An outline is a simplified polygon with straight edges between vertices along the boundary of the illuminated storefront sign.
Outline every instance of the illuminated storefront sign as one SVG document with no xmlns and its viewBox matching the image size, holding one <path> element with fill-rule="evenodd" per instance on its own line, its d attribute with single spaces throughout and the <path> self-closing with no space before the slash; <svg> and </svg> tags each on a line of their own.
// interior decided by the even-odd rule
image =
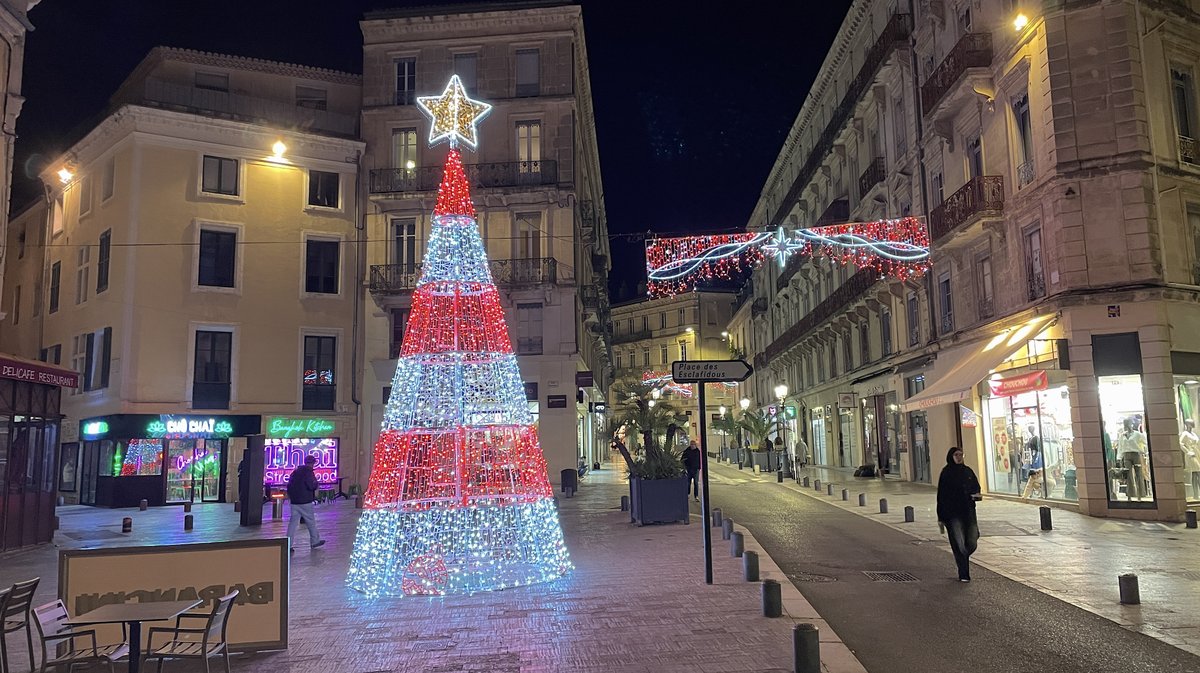
<svg viewBox="0 0 1200 673">
<path fill-rule="evenodd" d="M 260 434 L 262 425 L 262 417 L 254 415 L 235 415 L 213 416 L 174 414 L 118 414 L 80 419 L 80 436 L 86 440 L 146 438 L 161 439 L 222 439 Z"/>
<path fill-rule="evenodd" d="M 269 417 L 267 424 L 266 436 L 274 438 L 314 437 L 325 437 L 331 435 L 335 430 L 335 423 L 329 419 L 321 418 L 305 418 Z"/>
<path fill-rule="evenodd" d="M 293 470 L 304 463 L 305 457 L 309 455 L 315 456 L 317 460 L 314 470 L 318 482 L 322 484 L 336 484 L 338 479 L 339 442 L 337 438 L 267 438 L 265 442 L 265 464 L 264 483 L 269 486 L 281 486 L 287 483 Z"/>
<path fill-rule="evenodd" d="M 82 434 L 86 437 L 97 437 L 108 433 L 109 429 L 108 423 L 105 421 L 90 421 L 82 424 Z"/>
<path fill-rule="evenodd" d="M 163 416 L 156 420 L 150 421 L 146 426 L 146 434 L 150 437 L 191 438 L 228 437 L 233 433 L 233 426 L 231 422 L 224 419 L 213 417 Z"/>
</svg>

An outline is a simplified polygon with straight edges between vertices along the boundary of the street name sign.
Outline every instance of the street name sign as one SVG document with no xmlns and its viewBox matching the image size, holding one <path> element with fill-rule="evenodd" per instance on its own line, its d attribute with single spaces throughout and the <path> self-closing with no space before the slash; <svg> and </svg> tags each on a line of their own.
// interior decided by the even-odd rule
<svg viewBox="0 0 1200 673">
<path fill-rule="evenodd" d="M 742 359 L 735 360 L 705 360 L 677 361 L 672 363 L 672 378 L 677 383 L 699 383 L 740 382 L 745 380 L 753 371 L 752 367 Z"/>
</svg>

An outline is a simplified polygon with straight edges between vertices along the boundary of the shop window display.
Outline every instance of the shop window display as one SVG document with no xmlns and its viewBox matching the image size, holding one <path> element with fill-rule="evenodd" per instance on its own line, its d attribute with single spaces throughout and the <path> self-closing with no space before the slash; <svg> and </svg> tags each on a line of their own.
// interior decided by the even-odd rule
<svg viewBox="0 0 1200 673">
<path fill-rule="evenodd" d="M 1078 499 L 1077 481 L 1068 389 L 1064 384 L 1010 395 L 995 395 L 985 398 L 984 408 L 986 420 L 985 441 L 988 446 L 987 456 L 988 484 L 991 491 L 1024 497 L 1074 501 Z M 1047 378 L 1042 377 L 1040 385 L 1046 385 Z"/>
<path fill-rule="evenodd" d="M 1141 374 L 1098 376 L 1098 385 L 1109 500 L 1113 502 L 1150 503 L 1155 501 L 1151 456 L 1145 413 Z"/>
<path fill-rule="evenodd" d="M 1200 376 L 1175 376 L 1176 403 L 1179 425 L 1179 446 L 1184 473 L 1184 483 L 1188 501 L 1200 501 L 1200 435 L 1197 431 L 1197 425 L 1200 421 Z"/>
</svg>

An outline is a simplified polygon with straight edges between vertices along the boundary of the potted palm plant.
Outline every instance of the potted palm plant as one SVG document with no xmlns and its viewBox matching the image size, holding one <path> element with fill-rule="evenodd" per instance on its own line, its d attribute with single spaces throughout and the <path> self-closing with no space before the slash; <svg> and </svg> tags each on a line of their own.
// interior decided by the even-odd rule
<svg viewBox="0 0 1200 673">
<path fill-rule="evenodd" d="M 721 461 L 732 462 L 737 458 L 737 447 L 727 440 L 731 435 L 735 434 L 738 427 L 738 423 L 732 415 L 725 414 L 718 417 L 712 424 L 713 429 L 721 433 L 723 438 L 721 451 L 719 455 Z"/>
<path fill-rule="evenodd" d="M 634 431 L 626 433 L 628 437 L 637 437 L 640 442 L 640 449 L 629 465 L 631 512 L 634 520 L 643 525 L 654 523 L 689 522 L 688 497 L 688 480 L 678 453 L 664 443 L 667 429 L 675 420 L 677 409 L 668 401 L 651 397 L 639 381 L 625 380 L 614 383 L 614 395 L 616 399 L 615 425 Z"/>
<path fill-rule="evenodd" d="M 760 415 L 744 412 L 738 424 L 751 439 L 751 449 L 747 462 L 751 467 L 756 467 L 761 471 L 769 471 L 771 464 L 772 449 L 764 450 L 764 444 L 771 431 L 771 423 Z"/>
</svg>

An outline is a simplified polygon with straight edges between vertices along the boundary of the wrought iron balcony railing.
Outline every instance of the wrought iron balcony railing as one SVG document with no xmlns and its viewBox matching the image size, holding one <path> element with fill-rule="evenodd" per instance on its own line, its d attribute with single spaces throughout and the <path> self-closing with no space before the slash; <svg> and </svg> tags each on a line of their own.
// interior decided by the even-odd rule
<svg viewBox="0 0 1200 673">
<path fill-rule="evenodd" d="M 598 310 L 600 305 L 599 292 L 598 288 L 591 286 L 582 286 L 580 290 L 581 303 L 584 309 L 594 311 Z"/>
<path fill-rule="evenodd" d="M 991 297 L 981 297 L 977 303 L 979 318 L 984 319 L 990 318 L 994 316 L 994 299 Z"/>
<path fill-rule="evenodd" d="M 867 267 L 858 271 L 811 311 L 772 342 L 763 353 L 764 365 L 799 344 L 807 334 L 824 324 L 867 292 L 879 279 L 879 274 L 875 269 Z M 758 368 L 757 361 L 754 367 Z"/>
<path fill-rule="evenodd" d="M 991 33 L 967 33 L 961 38 L 941 63 L 925 81 L 921 88 L 922 111 L 926 115 L 930 114 L 941 100 L 958 82 L 969 67 L 990 67 L 993 55 Z"/>
<path fill-rule="evenodd" d="M 632 342 L 651 339 L 654 333 L 649 329 L 639 329 L 641 330 L 627 331 L 620 333 L 614 333 L 611 341 L 615 344 Z"/>
<path fill-rule="evenodd" d="M 1033 182 L 1035 177 L 1034 164 L 1031 160 L 1018 165 L 1017 168 L 1018 186 L 1022 187 Z"/>
<path fill-rule="evenodd" d="M 944 335 L 949 334 L 954 331 L 954 325 L 953 312 L 947 311 L 941 315 L 940 322 L 940 334 Z"/>
<path fill-rule="evenodd" d="M 979 176 L 970 180 L 931 211 L 929 218 L 929 228 L 931 240 L 936 241 L 979 216 L 990 215 L 998 216 L 1004 209 L 1004 188 L 1002 176 Z"/>
<path fill-rule="evenodd" d="M 516 347 L 516 354 L 521 355 L 540 355 L 543 351 L 543 341 L 542 337 L 518 337 Z"/>
<path fill-rule="evenodd" d="M 1178 146 L 1179 158 L 1181 162 L 1197 165 L 1200 164 L 1200 159 L 1197 152 L 1197 141 L 1189 137 L 1180 135 L 1178 138 Z"/>
<path fill-rule="evenodd" d="M 483 188 L 552 185 L 558 183 L 557 162 L 552 160 L 465 164 L 463 169 L 472 188 Z M 437 191 L 442 175 L 442 166 L 427 166 L 409 169 L 405 168 L 374 169 L 370 171 L 369 182 L 370 193 L 375 194 Z"/>
<path fill-rule="evenodd" d="M 499 286 L 515 286 L 549 284 L 558 283 L 557 262 L 556 258 L 531 258 L 529 259 L 506 259 L 489 261 L 489 267 L 494 283 Z M 369 290 L 373 293 L 392 294 L 414 291 L 421 276 L 422 264 L 388 264 L 370 266 Z"/>
<path fill-rule="evenodd" d="M 843 197 L 832 202 L 817 220 L 814 226 L 819 227 L 837 224 L 842 224 L 848 222 L 850 218 L 849 200 Z"/>
<path fill-rule="evenodd" d="M 1027 281 L 1028 299 L 1031 301 L 1044 297 L 1046 294 L 1046 288 L 1045 277 L 1043 273 L 1039 271 L 1035 271 L 1027 274 Z"/>
<path fill-rule="evenodd" d="M 752 304 L 752 318 L 755 318 L 766 313 L 768 309 L 768 302 L 766 297 L 757 297 Z"/>
<path fill-rule="evenodd" d="M 865 195 L 876 185 L 883 181 L 886 174 L 885 161 L 884 157 L 876 157 L 868 166 L 859 179 L 859 194 L 860 198 Z"/>
<path fill-rule="evenodd" d="M 792 254 L 777 279 L 777 291 L 781 291 L 787 287 L 791 280 L 801 267 L 805 260 L 804 255 Z"/>
<path fill-rule="evenodd" d="M 735 296 L 734 302 L 732 310 L 735 312 L 754 296 L 754 286 L 751 278 L 747 278 L 738 291 Z"/>
<path fill-rule="evenodd" d="M 370 266 L 369 290 L 373 293 L 395 293 L 411 291 L 415 288 L 421 274 L 421 264 L 389 264 L 387 265 L 374 265 Z"/>
</svg>

